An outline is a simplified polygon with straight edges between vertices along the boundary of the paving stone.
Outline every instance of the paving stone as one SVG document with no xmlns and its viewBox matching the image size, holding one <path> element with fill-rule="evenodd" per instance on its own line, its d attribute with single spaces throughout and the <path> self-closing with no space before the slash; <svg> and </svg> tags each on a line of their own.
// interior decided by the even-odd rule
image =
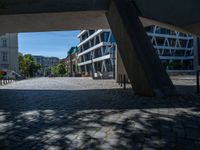
<svg viewBox="0 0 200 150">
<path fill-rule="evenodd" d="M 167 98 L 147 98 L 133 95 L 129 90 L 123 91 L 114 80 L 92 80 L 89 78 L 36 78 L 29 80 L 24 80 L 7 85 L 0 88 L 0 149 L 4 150 L 11 149 L 37 149 L 56 149 L 81 149 L 92 150 L 96 149 L 100 150 L 113 149 L 127 150 L 156 149 L 182 149 L 199 149 L 200 133 L 200 119 L 199 115 L 200 109 L 200 98 L 195 95 L 184 95 Z"/>
</svg>

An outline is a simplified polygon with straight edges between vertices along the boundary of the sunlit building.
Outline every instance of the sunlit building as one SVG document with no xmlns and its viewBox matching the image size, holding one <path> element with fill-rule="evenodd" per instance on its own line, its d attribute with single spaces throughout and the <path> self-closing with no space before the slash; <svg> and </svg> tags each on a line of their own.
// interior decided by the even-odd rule
<svg viewBox="0 0 200 150">
<path fill-rule="evenodd" d="M 84 30 L 77 36 L 80 40 L 80 44 L 78 46 L 80 50 L 78 55 L 79 59 L 79 63 L 80 69 L 82 73 L 91 76 L 104 76 L 115 77 L 115 71 L 117 67 L 115 67 L 117 62 L 116 59 L 118 58 L 116 54 L 117 46 L 114 38 L 110 29 L 106 30 L 100 29 L 98 30 Z M 197 49 L 196 42 L 197 38 L 190 35 L 166 29 L 161 28 L 157 26 L 151 26 L 146 28 L 146 31 L 154 47 L 160 58 L 160 59 L 167 71 L 172 72 L 189 72 L 194 70 L 195 49 Z"/>
<path fill-rule="evenodd" d="M 78 55 L 79 59 L 79 63 L 80 69 L 83 75 L 88 76 L 99 77 L 112 78 L 114 77 L 115 67 L 115 52 L 117 48 L 115 42 L 115 40 L 110 30 L 105 30 L 101 29 L 99 30 L 84 30 L 77 36 L 80 40 L 80 44 L 78 46 L 80 50 Z"/>
<path fill-rule="evenodd" d="M 80 76 L 80 67 L 78 65 L 79 61 L 78 56 L 79 52 L 79 48 L 77 47 L 71 47 L 69 51 L 68 52 L 67 57 L 64 59 L 63 60 L 65 63 L 67 72 L 69 76 L 74 76 L 72 77 L 79 76 Z"/>
<path fill-rule="evenodd" d="M 49 69 L 55 65 L 59 63 L 60 59 L 59 61 L 59 58 L 55 57 L 51 57 L 37 56 L 33 56 L 35 55 L 32 56 L 36 64 L 40 64 L 41 65 L 41 69 L 38 71 L 38 75 L 42 75 L 42 77 L 45 73 L 45 71 Z"/>
<path fill-rule="evenodd" d="M 11 70 L 17 72 L 19 71 L 18 56 L 18 34 L 16 33 L 9 34 L 11 33 L 7 34 L 0 34 L 0 70 Z"/>
</svg>

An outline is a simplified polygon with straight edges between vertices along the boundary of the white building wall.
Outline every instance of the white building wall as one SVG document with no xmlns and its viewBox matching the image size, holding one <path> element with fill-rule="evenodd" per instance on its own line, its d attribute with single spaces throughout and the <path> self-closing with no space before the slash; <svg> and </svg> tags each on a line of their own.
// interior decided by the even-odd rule
<svg viewBox="0 0 200 150">
<path fill-rule="evenodd" d="M 11 33 L 7 34 L 1 34 L 0 37 L 0 69 L 13 70 L 17 72 L 19 72 L 18 54 L 18 34 L 16 33 L 9 34 Z M 7 56 L 4 55 L 6 54 Z M 7 57 L 6 59 L 4 58 Z"/>
</svg>

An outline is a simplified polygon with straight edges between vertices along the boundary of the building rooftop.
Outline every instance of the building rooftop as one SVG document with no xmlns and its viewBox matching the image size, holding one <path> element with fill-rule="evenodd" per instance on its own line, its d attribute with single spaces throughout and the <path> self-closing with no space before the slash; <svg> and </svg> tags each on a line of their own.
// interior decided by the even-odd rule
<svg viewBox="0 0 200 150">
<path fill-rule="evenodd" d="M 79 51 L 80 49 L 77 47 L 71 47 L 69 51 L 68 50 L 68 55 L 71 55 Z"/>
</svg>

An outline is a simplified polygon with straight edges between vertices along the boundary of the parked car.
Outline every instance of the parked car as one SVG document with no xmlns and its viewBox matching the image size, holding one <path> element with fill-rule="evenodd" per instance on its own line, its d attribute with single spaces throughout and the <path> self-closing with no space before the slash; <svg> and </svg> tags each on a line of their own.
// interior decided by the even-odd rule
<svg viewBox="0 0 200 150">
<path fill-rule="evenodd" d="M 23 79 L 25 78 L 16 72 L 14 71 L 7 71 L 7 75 L 4 77 L 8 79 L 19 80 Z"/>
</svg>

